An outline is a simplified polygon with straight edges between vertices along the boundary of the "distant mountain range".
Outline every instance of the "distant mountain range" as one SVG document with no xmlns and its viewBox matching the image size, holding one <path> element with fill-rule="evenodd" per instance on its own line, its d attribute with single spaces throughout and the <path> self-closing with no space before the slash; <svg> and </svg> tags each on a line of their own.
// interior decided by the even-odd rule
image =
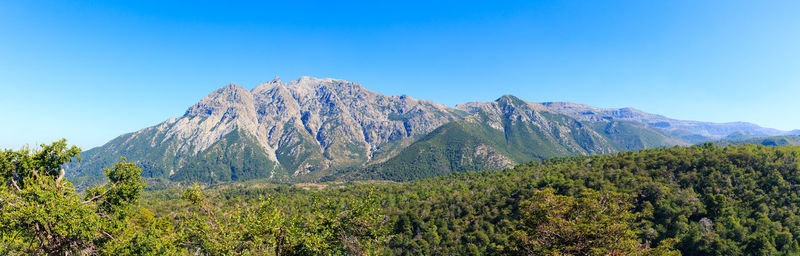
<svg viewBox="0 0 800 256">
<path fill-rule="evenodd" d="M 302 77 L 284 84 L 279 78 L 250 90 L 232 84 L 216 90 L 188 109 L 184 115 L 132 133 L 124 134 L 101 146 L 82 152 L 83 161 L 67 166 L 68 175 L 75 180 L 95 180 L 103 175 L 102 168 L 111 166 L 122 156 L 139 163 L 147 179 L 174 182 L 207 182 L 238 181 L 258 178 L 281 182 L 293 182 L 350 179 L 386 179 L 402 181 L 444 175 L 457 171 L 508 168 L 518 163 L 562 156 L 598 154 L 674 145 L 689 145 L 709 141 L 739 139 L 800 134 L 798 130 L 787 132 L 743 122 L 721 123 L 677 120 L 629 108 L 605 109 L 567 102 L 531 103 L 507 94 L 492 102 L 474 102 L 451 107 L 406 96 L 387 96 L 366 89 L 357 83 L 342 80 Z"/>
</svg>

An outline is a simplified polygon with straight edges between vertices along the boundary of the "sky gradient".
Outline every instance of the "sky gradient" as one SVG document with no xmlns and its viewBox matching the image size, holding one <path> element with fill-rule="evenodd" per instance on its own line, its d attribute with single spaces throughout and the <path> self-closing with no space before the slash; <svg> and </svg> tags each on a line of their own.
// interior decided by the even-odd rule
<svg viewBox="0 0 800 256">
<path fill-rule="evenodd" d="M 339 78 L 359 82 L 368 89 L 388 95 L 404 94 L 449 105 L 473 101 L 490 101 L 509 93 L 531 102 L 566 101 L 602 107 L 631 107 L 678 119 L 720 122 L 745 121 L 783 130 L 800 129 L 800 71 L 800 1 L 525 1 L 513 2 L 415 1 L 324 2 L 302 1 L 265 2 L 93 1 L 9 1 L 0 4 L 0 148 L 18 148 L 25 144 L 48 143 L 62 137 L 84 149 L 98 146 L 121 134 L 135 131 L 177 116 L 213 90 L 233 82 L 250 89 L 279 75 L 285 82 L 303 76 Z"/>
</svg>

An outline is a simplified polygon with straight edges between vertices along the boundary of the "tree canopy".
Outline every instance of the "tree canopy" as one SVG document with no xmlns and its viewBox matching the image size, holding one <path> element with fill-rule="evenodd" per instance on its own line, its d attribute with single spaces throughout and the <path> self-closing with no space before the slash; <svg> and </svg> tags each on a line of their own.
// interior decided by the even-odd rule
<svg viewBox="0 0 800 256">
<path fill-rule="evenodd" d="M 78 194 L 64 177 L 59 166 L 79 157 L 80 148 L 70 147 L 62 140 L 34 149 L 0 151 L 0 254 L 87 255 L 504 255 L 793 255 L 800 253 L 800 147 L 774 147 L 750 145 L 721 147 L 712 144 L 655 149 L 606 155 L 559 158 L 519 165 L 512 169 L 462 173 L 404 183 L 328 183 L 315 185 L 323 188 L 315 189 L 294 185 L 232 183 L 214 188 L 205 188 L 197 184 L 178 189 L 146 191 L 137 164 L 124 159 L 105 170 L 109 182 Z"/>
</svg>

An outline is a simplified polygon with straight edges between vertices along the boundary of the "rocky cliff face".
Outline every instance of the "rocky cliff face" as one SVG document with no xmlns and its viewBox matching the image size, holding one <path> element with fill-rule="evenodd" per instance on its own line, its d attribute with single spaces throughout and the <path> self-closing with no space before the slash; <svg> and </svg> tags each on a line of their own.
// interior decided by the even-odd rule
<svg viewBox="0 0 800 256">
<path fill-rule="evenodd" d="M 131 134 L 127 134 L 103 146 L 84 153 L 84 163 L 70 167 L 78 174 L 98 173 L 100 168 L 94 164 L 112 162 L 120 156 L 127 156 L 130 160 L 142 162 L 154 171 L 149 174 L 155 177 L 186 177 L 178 174 L 192 170 L 184 170 L 188 165 L 198 169 L 198 162 L 210 162 L 211 159 L 203 159 L 201 154 L 234 132 L 240 133 L 239 140 L 252 140 L 242 145 L 256 145 L 251 148 L 241 146 L 239 150 L 257 151 L 275 165 L 269 168 L 280 170 L 288 177 L 325 175 L 327 170 L 362 166 L 372 159 L 389 157 L 404 145 L 410 144 L 416 136 L 427 134 L 441 125 L 461 118 L 461 111 L 428 101 L 414 99 L 407 96 L 387 96 L 367 90 L 357 83 L 334 79 L 320 79 L 304 77 L 284 84 L 277 78 L 271 82 L 259 85 L 251 91 L 233 84 L 218 89 L 187 110 L 183 116 Z M 275 170 L 269 175 L 275 178 Z"/>
<path fill-rule="evenodd" d="M 255 133 L 256 137 L 275 150 L 280 164 L 291 170 L 293 175 L 307 174 L 319 169 L 338 168 L 361 165 L 383 154 L 390 154 L 393 145 L 429 132 L 441 125 L 459 118 L 456 111 L 445 106 L 422 100 L 418 100 L 405 96 L 387 96 L 367 90 L 357 83 L 333 79 L 320 79 L 304 77 L 284 84 L 278 79 L 253 88 L 258 127 Z"/>
<path fill-rule="evenodd" d="M 248 132 L 254 136 L 258 125 L 253 96 L 249 91 L 235 84 L 231 84 L 213 92 L 191 107 L 186 112 L 181 118 L 171 119 L 155 127 L 159 132 L 164 134 L 163 139 L 150 141 L 152 146 L 171 140 L 180 141 L 182 145 L 178 148 L 177 153 L 194 155 L 205 150 L 224 136 L 238 129 Z"/>
</svg>

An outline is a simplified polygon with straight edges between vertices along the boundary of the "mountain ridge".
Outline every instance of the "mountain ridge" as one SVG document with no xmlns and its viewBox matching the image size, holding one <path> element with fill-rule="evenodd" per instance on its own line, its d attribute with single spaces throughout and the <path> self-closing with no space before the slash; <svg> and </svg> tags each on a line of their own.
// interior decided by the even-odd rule
<svg viewBox="0 0 800 256">
<path fill-rule="evenodd" d="M 388 96 L 366 89 L 358 83 L 340 79 L 304 77 L 283 83 L 279 77 L 248 90 L 233 83 L 219 88 L 188 108 L 183 115 L 135 132 L 124 134 L 101 146 L 85 151 L 83 162 L 67 166 L 70 177 L 101 176 L 102 168 L 124 156 L 140 164 L 148 178 L 182 182 L 194 181 L 209 182 L 263 178 L 279 181 L 313 181 L 334 176 L 353 177 L 382 166 L 409 166 L 397 159 L 417 159 L 420 165 L 406 168 L 428 169 L 441 168 L 443 173 L 472 169 L 505 168 L 522 162 L 560 156 L 601 154 L 673 145 L 687 145 L 724 138 L 730 135 L 746 138 L 775 134 L 790 133 L 746 123 L 715 123 L 678 120 L 629 108 L 606 109 L 568 102 L 528 102 L 511 95 L 504 95 L 492 102 L 471 102 L 450 107 L 427 100 L 414 99 L 406 95 Z M 423 155 L 432 152 L 437 155 Z"/>
<path fill-rule="evenodd" d="M 735 132 L 742 131 L 748 133 L 752 133 L 753 137 L 764 136 L 788 135 L 792 131 L 783 131 L 776 129 L 762 127 L 752 123 L 744 122 L 733 122 L 719 123 L 674 119 L 656 114 L 647 113 L 637 109 L 629 107 L 617 108 L 599 108 L 581 104 L 566 102 L 544 102 L 542 104 L 556 111 L 574 116 L 583 120 L 591 120 L 598 121 L 604 119 L 618 119 L 645 123 L 663 130 L 677 134 L 683 132 L 688 132 L 705 137 L 709 140 L 721 139 Z"/>
<path fill-rule="evenodd" d="M 489 169 L 505 169 L 520 163 L 557 157 L 583 155 L 605 154 L 624 151 L 675 145 L 690 145 L 689 143 L 671 138 L 661 133 L 627 121 L 614 121 L 607 123 L 581 121 L 569 116 L 555 112 L 538 103 L 527 102 L 511 95 L 504 95 L 493 102 L 475 103 L 461 108 L 474 113 L 462 120 L 452 122 L 440 127 L 402 151 L 396 159 L 364 168 L 361 172 L 344 174 L 344 179 L 384 179 L 403 181 L 446 175 L 452 172 Z"/>
<path fill-rule="evenodd" d="M 202 152 L 231 132 L 240 132 L 248 135 L 264 150 L 269 161 L 273 162 L 284 176 L 320 176 L 324 170 L 361 165 L 376 157 L 384 158 L 394 150 L 394 144 L 403 144 L 417 136 L 424 135 L 440 125 L 460 118 L 460 111 L 429 101 L 417 100 L 407 96 L 387 96 L 367 90 L 357 83 L 336 79 L 319 79 L 308 77 L 302 77 L 284 84 L 278 78 L 249 90 L 232 83 L 214 91 L 187 109 L 184 115 L 136 132 L 123 135 L 111 143 L 87 151 L 84 157 L 87 161 L 70 166 L 71 174 L 79 176 L 88 171 L 96 175 L 101 169 L 96 163 L 108 163 L 121 156 L 127 156 L 132 160 L 147 163 L 153 158 L 161 159 L 145 169 L 163 169 L 152 174 L 169 179 L 192 161 L 192 157 Z"/>
</svg>

